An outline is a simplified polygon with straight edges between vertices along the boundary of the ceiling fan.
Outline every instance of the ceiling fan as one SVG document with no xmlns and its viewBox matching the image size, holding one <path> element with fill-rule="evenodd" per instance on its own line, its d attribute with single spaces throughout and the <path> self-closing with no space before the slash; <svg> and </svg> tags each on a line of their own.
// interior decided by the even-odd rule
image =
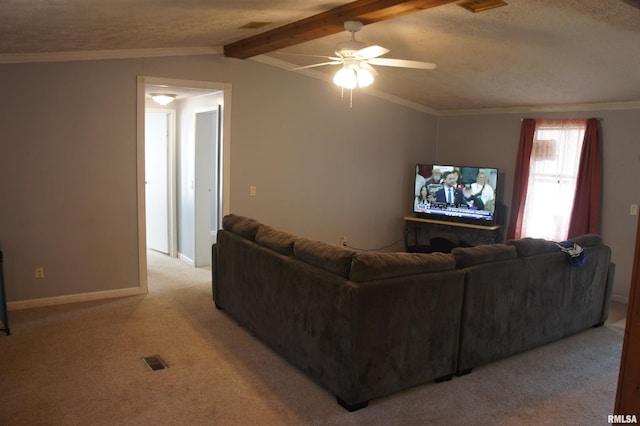
<svg viewBox="0 0 640 426">
<path fill-rule="evenodd" d="M 335 75 L 333 80 L 335 84 L 347 89 L 369 86 L 378 74 L 372 65 L 421 69 L 433 69 L 437 66 L 431 63 L 400 59 L 384 58 L 379 57 L 389 52 L 386 48 L 377 45 L 367 46 L 362 42 L 355 40 L 355 33 L 361 30 L 364 25 L 359 21 L 345 21 L 344 28 L 351 33 L 351 40 L 340 43 L 335 48 L 335 56 L 308 55 L 282 52 L 277 53 L 316 57 L 329 59 L 330 61 L 294 68 L 293 70 L 298 70 L 329 65 L 343 65 Z"/>
</svg>

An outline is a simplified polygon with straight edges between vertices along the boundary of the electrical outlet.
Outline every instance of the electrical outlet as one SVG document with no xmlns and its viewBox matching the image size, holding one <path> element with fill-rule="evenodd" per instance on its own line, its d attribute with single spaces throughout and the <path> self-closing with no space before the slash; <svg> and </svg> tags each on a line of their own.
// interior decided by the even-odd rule
<svg viewBox="0 0 640 426">
<path fill-rule="evenodd" d="M 44 277 L 44 268 L 42 267 L 37 267 L 35 270 L 35 278 L 38 279 L 43 279 Z"/>
<path fill-rule="evenodd" d="M 250 196 L 256 196 L 257 191 L 257 187 L 255 186 L 250 186 L 250 192 L 249 190 Z"/>
<path fill-rule="evenodd" d="M 636 204 L 631 204 L 630 209 L 630 215 L 638 215 L 638 205 Z"/>
<path fill-rule="evenodd" d="M 347 245 L 347 238 L 348 237 L 344 236 L 342 237 L 341 237 L 340 241 L 340 245 L 344 247 L 348 246 Z"/>
</svg>

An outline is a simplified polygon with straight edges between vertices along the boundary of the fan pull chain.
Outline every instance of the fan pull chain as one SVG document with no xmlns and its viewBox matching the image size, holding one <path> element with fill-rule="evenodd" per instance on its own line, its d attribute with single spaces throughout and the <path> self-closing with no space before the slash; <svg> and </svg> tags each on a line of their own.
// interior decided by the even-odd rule
<svg viewBox="0 0 640 426">
<path fill-rule="evenodd" d="M 352 108 L 353 102 L 353 89 L 349 89 L 350 93 L 350 108 Z M 344 87 L 341 87 L 341 99 L 344 99 Z"/>
</svg>

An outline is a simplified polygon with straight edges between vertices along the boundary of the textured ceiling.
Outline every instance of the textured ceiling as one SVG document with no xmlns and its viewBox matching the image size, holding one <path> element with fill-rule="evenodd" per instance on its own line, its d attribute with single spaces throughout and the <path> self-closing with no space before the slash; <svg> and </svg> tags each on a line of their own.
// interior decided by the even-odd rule
<svg viewBox="0 0 640 426">
<path fill-rule="evenodd" d="M 507 6 L 472 14 L 454 3 L 366 26 L 355 37 L 369 44 L 377 44 L 392 50 L 385 57 L 431 62 L 438 64 L 435 70 L 417 70 L 377 67 L 379 75 L 372 89 L 442 113 L 457 110 L 507 108 L 529 108 L 568 105 L 640 103 L 640 10 L 627 2 L 619 0 L 507 0 Z M 200 48 L 220 51 L 223 45 L 315 14 L 350 2 L 346 1 L 286 0 L 261 1 L 249 0 L 108 0 L 23 0 L 0 2 L 0 62 L 37 61 L 39 56 L 68 52 L 113 51 L 123 49 L 160 51 L 164 49 L 195 51 Z M 287 48 L 286 52 L 332 56 L 336 44 L 349 38 L 346 32 Z M 270 54 L 263 61 L 281 65 L 282 60 L 298 65 L 315 63 L 315 58 Z M 273 23 L 258 29 L 238 29 L 251 21 Z M 338 68 L 330 66 L 312 69 L 320 75 L 334 73 Z"/>
</svg>

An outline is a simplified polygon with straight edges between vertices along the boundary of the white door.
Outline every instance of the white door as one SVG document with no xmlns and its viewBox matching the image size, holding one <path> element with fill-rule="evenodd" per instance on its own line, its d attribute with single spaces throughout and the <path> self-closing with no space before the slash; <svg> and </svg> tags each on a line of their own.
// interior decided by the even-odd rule
<svg viewBox="0 0 640 426">
<path fill-rule="evenodd" d="M 217 188 L 215 186 L 215 181 L 212 177 L 217 169 L 215 165 L 217 138 L 217 111 L 196 112 L 195 139 L 195 239 L 195 267 L 209 266 L 211 262 L 211 244 L 212 212 L 217 210 L 211 202 L 215 206 Z"/>
<path fill-rule="evenodd" d="M 145 112 L 145 179 L 147 248 L 169 255 L 169 182 L 168 178 L 169 162 L 168 152 L 169 146 L 169 119 L 170 113 L 162 112 Z"/>
</svg>

